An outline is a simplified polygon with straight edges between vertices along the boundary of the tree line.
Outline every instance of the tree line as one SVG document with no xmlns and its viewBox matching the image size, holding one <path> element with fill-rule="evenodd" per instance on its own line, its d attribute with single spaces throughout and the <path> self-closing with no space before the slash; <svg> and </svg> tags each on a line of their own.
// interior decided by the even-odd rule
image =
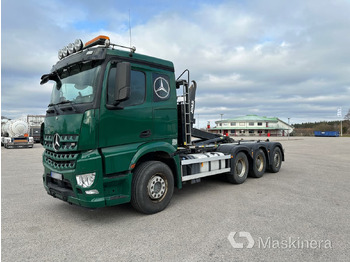
<svg viewBox="0 0 350 262">
<path fill-rule="evenodd" d="M 313 122 L 315 123 L 310 122 L 298 124 L 293 124 L 294 128 L 293 135 L 300 136 L 312 136 L 314 135 L 314 131 L 323 131 L 321 132 L 328 131 L 340 131 L 341 124 L 340 121 L 324 121 L 320 122 Z M 350 135 L 350 120 L 343 120 L 342 123 L 342 133 L 346 135 Z"/>
</svg>

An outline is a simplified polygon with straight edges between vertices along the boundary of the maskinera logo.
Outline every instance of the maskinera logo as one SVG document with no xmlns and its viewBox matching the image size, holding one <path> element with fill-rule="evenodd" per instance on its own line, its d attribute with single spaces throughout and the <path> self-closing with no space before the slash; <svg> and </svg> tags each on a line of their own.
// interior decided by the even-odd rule
<svg viewBox="0 0 350 262">
<path fill-rule="evenodd" d="M 333 249 L 332 241 L 328 240 L 304 239 L 300 237 L 292 237 L 290 236 L 286 238 L 276 238 L 268 237 L 264 238 L 260 237 L 256 238 L 257 242 L 256 248 L 267 249 L 327 249 Z M 232 247 L 236 249 L 249 248 L 254 248 L 255 242 L 252 236 L 249 232 L 241 231 L 243 232 L 230 232 L 227 238 L 232 246 Z"/>
<path fill-rule="evenodd" d="M 237 248 L 241 249 L 244 247 L 244 243 L 235 240 L 235 236 L 237 232 L 231 232 L 228 236 L 228 240 L 229 240 L 233 248 Z M 252 248 L 254 245 L 254 240 L 249 232 L 238 232 L 238 236 L 241 238 L 245 238 L 248 242 L 246 248 Z"/>
</svg>

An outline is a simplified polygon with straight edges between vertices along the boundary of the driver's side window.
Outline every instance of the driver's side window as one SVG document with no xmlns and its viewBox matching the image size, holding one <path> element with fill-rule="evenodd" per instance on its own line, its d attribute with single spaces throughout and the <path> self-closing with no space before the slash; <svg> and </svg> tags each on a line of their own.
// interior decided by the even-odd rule
<svg viewBox="0 0 350 262">
<path fill-rule="evenodd" d="M 141 104 L 143 103 L 145 99 L 146 89 L 146 77 L 144 72 L 133 70 L 131 70 L 131 75 L 130 73 L 131 78 L 130 85 L 130 98 L 127 100 L 120 103 L 119 106 L 124 107 L 136 105 Z M 109 69 L 107 88 L 107 104 L 113 105 L 115 101 L 114 95 L 114 91 L 116 76 L 116 65 L 114 65 Z"/>
</svg>

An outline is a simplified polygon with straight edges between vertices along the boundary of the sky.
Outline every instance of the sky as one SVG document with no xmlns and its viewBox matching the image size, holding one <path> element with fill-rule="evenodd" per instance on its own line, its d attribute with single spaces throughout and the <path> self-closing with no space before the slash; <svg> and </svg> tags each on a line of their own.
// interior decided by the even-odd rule
<svg viewBox="0 0 350 262">
<path fill-rule="evenodd" d="M 131 29 L 131 44 L 137 48 L 136 52 L 169 60 L 174 63 L 176 77 L 189 68 L 192 80 L 197 81 L 196 111 L 197 125 L 202 128 L 210 120 L 212 127 L 219 118 L 228 119 L 249 114 L 271 117 L 277 117 L 286 122 L 295 123 L 338 120 L 337 109 L 342 108 L 343 117 L 350 108 L 350 0 L 306 0 L 286 1 L 282 0 L 248 1 L 237 0 L 203 1 L 181 0 L 177 1 L 107 0 L 102 1 L 82 0 L 69 1 L 65 0 L 38 1 L 34 0 L 1 0 L 1 115 L 14 118 L 29 114 L 45 114 L 50 97 L 52 85 L 48 84 L 40 86 L 40 76 L 48 72 L 57 61 L 58 50 L 78 38 L 86 42 L 98 35 L 108 35 L 113 43 L 130 46 L 129 13 Z"/>
</svg>

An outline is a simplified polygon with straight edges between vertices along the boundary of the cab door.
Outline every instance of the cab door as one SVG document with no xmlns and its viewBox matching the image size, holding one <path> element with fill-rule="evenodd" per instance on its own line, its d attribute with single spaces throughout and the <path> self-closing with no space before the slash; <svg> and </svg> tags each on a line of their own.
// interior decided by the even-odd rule
<svg viewBox="0 0 350 262">
<path fill-rule="evenodd" d="M 110 61 L 107 65 L 103 83 L 100 112 L 99 137 L 99 144 L 101 148 L 114 146 L 134 144 L 137 148 L 137 144 L 147 142 L 152 140 L 153 132 L 153 127 L 152 104 L 147 97 L 147 90 L 148 72 L 146 68 L 141 65 L 131 64 L 130 98 L 125 101 L 119 103 L 117 107 L 113 106 L 114 100 L 114 89 L 116 77 L 116 71 L 117 61 Z"/>
</svg>

